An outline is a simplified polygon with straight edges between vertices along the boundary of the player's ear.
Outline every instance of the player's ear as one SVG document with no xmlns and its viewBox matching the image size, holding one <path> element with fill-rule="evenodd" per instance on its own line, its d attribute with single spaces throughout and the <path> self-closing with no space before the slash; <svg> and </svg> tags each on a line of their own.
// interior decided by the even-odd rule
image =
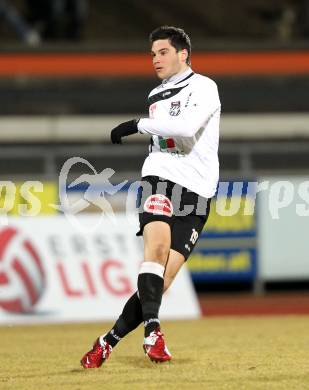
<svg viewBox="0 0 309 390">
<path fill-rule="evenodd" d="M 186 62 L 188 55 L 188 51 L 186 49 L 182 49 L 181 52 L 181 60 L 182 62 Z"/>
</svg>

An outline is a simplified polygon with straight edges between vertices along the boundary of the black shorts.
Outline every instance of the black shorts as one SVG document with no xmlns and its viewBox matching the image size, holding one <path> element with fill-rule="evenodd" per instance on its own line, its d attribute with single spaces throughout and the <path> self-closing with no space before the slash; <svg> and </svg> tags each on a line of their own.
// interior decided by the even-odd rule
<svg viewBox="0 0 309 390">
<path fill-rule="evenodd" d="M 187 261 L 187 259 L 195 246 L 202 230 L 208 219 L 210 206 L 210 199 L 206 199 L 191 191 L 183 187 L 168 180 L 160 178 L 156 176 L 147 176 L 142 178 L 141 185 L 138 192 L 137 205 L 139 216 L 140 229 L 137 234 L 138 237 L 143 234 L 144 226 L 148 223 L 154 221 L 163 221 L 169 224 L 171 229 L 171 248 L 182 254 Z"/>
</svg>

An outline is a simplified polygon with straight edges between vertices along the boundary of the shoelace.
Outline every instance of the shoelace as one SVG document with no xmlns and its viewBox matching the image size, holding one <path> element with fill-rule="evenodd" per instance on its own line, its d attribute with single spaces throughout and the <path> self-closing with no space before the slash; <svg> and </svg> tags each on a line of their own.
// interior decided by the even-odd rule
<svg viewBox="0 0 309 390">
<path fill-rule="evenodd" d="M 154 331 L 146 338 L 148 339 L 149 337 L 150 341 L 150 345 L 154 345 L 156 342 L 158 338 L 162 338 L 164 334 L 159 331 Z"/>
</svg>

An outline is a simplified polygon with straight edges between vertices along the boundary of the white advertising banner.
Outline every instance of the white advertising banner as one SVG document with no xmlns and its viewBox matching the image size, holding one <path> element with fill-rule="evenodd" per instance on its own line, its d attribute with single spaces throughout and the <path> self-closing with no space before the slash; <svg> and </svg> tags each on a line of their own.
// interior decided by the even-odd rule
<svg viewBox="0 0 309 390">
<path fill-rule="evenodd" d="M 309 184 L 308 177 L 264 177 L 259 179 L 260 186 L 266 188 L 258 194 L 258 234 L 259 272 L 259 276 L 262 281 L 274 281 L 284 280 L 286 281 L 309 280 Z"/>
<path fill-rule="evenodd" d="M 124 215 L 116 215 L 114 224 L 107 218 L 100 218 L 93 214 L 77 216 L 74 225 L 63 216 L 43 217 L 9 217 L 7 226 L 0 226 L 0 324 L 68 322 L 73 321 L 104 321 L 115 320 L 121 312 L 126 301 L 136 290 L 137 277 L 142 257 L 142 239 L 135 236 L 138 227 Z M 183 267 L 172 286 L 163 297 L 160 315 L 162 319 L 180 319 L 200 317 L 200 310 L 196 295 L 187 269 Z M 76 223 L 83 228 L 77 230 Z"/>
</svg>

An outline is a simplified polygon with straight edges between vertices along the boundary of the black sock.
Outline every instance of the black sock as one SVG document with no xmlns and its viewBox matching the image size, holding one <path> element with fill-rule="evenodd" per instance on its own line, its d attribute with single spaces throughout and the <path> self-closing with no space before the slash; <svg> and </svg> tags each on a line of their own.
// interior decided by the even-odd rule
<svg viewBox="0 0 309 390">
<path fill-rule="evenodd" d="M 118 342 L 130 332 L 136 328 L 139 324 L 143 322 L 143 317 L 141 303 L 136 291 L 129 299 L 126 303 L 121 314 L 116 322 L 110 331 L 106 335 L 104 338 L 112 347 L 115 347 Z"/>
<path fill-rule="evenodd" d="M 139 296 L 141 304 L 143 316 L 145 331 L 145 337 L 148 337 L 151 332 L 157 328 L 160 324 L 158 317 L 160 307 L 162 298 L 163 290 L 164 279 L 161 277 L 153 273 L 141 273 L 138 277 L 138 286 Z"/>
</svg>

